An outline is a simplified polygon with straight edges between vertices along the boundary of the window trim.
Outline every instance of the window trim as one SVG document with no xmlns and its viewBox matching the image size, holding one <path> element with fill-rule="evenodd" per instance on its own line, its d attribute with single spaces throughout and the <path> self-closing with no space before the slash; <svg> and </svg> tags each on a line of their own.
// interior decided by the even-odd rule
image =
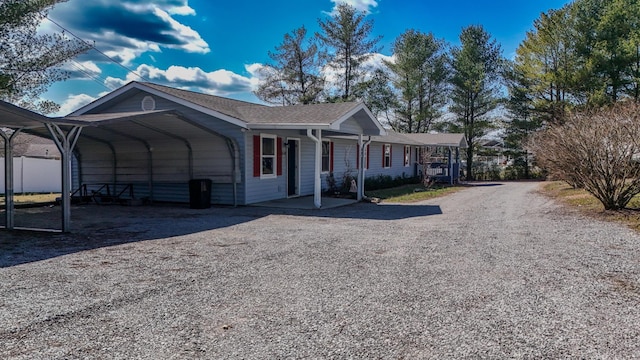
<svg viewBox="0 0 640 360">
<path fill-rule="evenodd" d="M 391 160 L 392 156 L 391 148 L 392 150 L 391 144 L 387 143 L 383 144 L 383 168 L 387 169 L 391 168 L 392 164 Z M 387 153 L 387 148 L 389 149 L 388 154 Z"/>
<path fill-rule="evenodd" d="M 278 148 L 277 150 L 278 139 L 276 135 L 270 134 L 260 134 L 260 155 L 259 159 L 260 163 L 260 179 L 268 179 L 277 178 L 278 160 Z M 262 162 L 265 157 L 273 158 L 273 174 L 264 174 L 263 171 Z M 270 155 L 265 155 L 263 147 L 263 138 L 273 139 L 273 146 L 274 154 Z"/>
<path fill-rule="evenodd" d="M 411 148 L 409 145 L 405 145 L 404 148 L 404 167 L 409 167 L 411 164 Z"/>
<path fill-rule="evenodd" d="M 327 140 L 323 139 L 322 141 L 321 152 L 324 148 L 324 144 L 327 143 L 328 145 L 328 151 L 329 153 L 327 154 L 328 158 L 327 165 L 328 163 L 328 169 L 326 170 L 323 169 L 324 160 L 324 154 L 321 153 L 321 173 L 323 174 L 327 174 L 333 172 L 333 153 L 334 149 L 332 140 Z"/>
</svg>

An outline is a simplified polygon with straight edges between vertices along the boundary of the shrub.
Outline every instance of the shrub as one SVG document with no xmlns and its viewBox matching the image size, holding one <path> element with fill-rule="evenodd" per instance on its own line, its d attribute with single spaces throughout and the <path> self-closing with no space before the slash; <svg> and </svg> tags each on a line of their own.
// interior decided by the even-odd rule
<svg viewBox="0 0 640 360">
<path fill-rule="evenodd" d="M 546 130 L 538 133 L 533 137 L 529 146 L 536 156 L 538 164 L 545 168 L 553 178 L 564 180 L 573 186 L 582 187 L 598 199 L 606 209 L 623 209 L 633 197 L 640 192 L 640 131 L 639 106 L 629 102 L 618 104 L 607 109 L 572 113 L 563 124 L 549 126 Z"/>
</svg>

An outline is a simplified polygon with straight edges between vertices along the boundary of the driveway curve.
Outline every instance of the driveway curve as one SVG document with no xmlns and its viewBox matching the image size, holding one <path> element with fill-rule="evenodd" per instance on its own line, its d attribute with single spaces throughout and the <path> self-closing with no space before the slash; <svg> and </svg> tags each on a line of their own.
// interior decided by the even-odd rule
<svg viewBox="0 0 640 360">
<path fill-rule="evenodd" d="M 314 358 L 343 359 L 378 358 L 385 359 L 538 358 L 640 358 L 640 237 L 624 227 L 579 216 L 537 193 L 538 182 L 477 184 L 452 195 L 410 205 L 362 203 L 342 208 L 313 211 L 290 211 L 247 207 L 197 210 L 162 207 L 145 208 L 87 207 L 74 212 L 74 226 L 83 230 L 71 235 L 41 235 L 1 232 L 0 251 L 0 359 L 71 359 L 75 358 L 154 359 L 255 359 Z"/>
</svg>

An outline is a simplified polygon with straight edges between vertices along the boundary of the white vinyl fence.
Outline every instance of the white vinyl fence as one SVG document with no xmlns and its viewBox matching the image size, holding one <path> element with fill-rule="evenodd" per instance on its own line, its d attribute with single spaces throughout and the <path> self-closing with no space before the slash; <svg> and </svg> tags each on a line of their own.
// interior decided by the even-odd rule
<svg viewBox="0 0 640 360">
<path fill-rule="evenodd" d="M 13 159 L 14 171 L 14 193 L 41 193 L 60 192 L 62 187 L 61 184 L 61 165 L 60 160 L 24 157 L 16 157 Z M 4 194 L 5 190 L 4 158 L 0 157 L 0 194 Z"/>
</svg>

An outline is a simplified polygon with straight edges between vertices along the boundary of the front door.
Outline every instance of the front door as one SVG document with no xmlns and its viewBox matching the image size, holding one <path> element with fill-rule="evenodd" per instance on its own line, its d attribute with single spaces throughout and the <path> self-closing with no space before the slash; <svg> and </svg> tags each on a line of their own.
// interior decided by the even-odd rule
<svg viewBox="0 0 640 360">
<path fill-rule="evenodd" d="M 287 144 L 287 186 L 288 196 L 290 197 L 299 195 L 299 178 L 298 174 L 299 160 L 298 152 L 299 154 L 299 140 L 295 139 L 288 139 Z"/>
</svg>

